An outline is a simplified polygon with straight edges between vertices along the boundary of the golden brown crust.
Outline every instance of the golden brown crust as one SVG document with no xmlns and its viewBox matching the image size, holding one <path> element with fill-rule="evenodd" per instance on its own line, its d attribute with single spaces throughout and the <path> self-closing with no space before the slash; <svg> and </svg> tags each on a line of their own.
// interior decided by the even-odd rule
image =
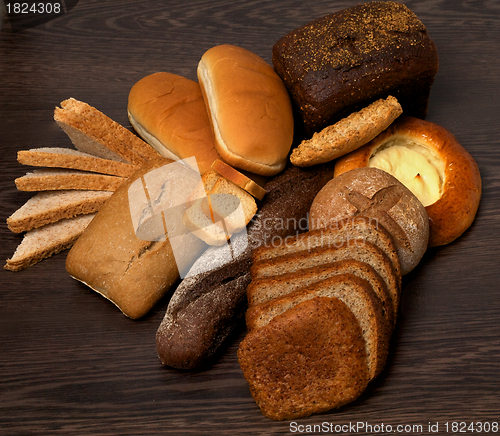
<svg viewBox="0 0 500 436">
<path fill-rule="evenodd" d="M 238 359 L 244 375 L 249 384 L 251 393 L 264 415 L 275 420 L 292 419 L 306 416 L 339 407 L 356 399 L 364 390 L 368 383 L 368 373 L 366 352 L 360 326 L 353 314 L 340 300 L 321 297 L 316 297 L 300 304 L 275 318 L 266 326 L 249 333 L 241 343 L 238 350 Z"/>
<path fill-rule="evenodd" d="M 230 45 L 220 45 L 212 48 L 204 53 L 198 66 L 198 78 L 206 105 L 209 110 L 210 119 L 215 136 L 216 148 L 223 160 L 234 167 L 265 176 L 275 175 L 284 169 L 289 151 L 292 144 L 294 123 L 290 98 L 283 83 L 272 67 L 257 55 L 245 49 Z"/>
<path fill-rule="evenodd" d="M 367 166 L 370 158 L 377 148 L 391 138 L 398 136 L 409 139 L 429 148 L 444 164 L 444 178 L 441 199 L 426 207 L 430 222 L 429 246 L 438 246 L 448 244 L 460 236 L 473 223 L 479 204 L 482 190 L 480 173 L 476 163 L 472 157 L 458 142 L 451 132 L 436 124 L 416 118 L 404 116 L 397 120 L 386 130 L 369 143 L 357 150 L 340 158 L 336 163 L 334 178 L 350 170 Z"/>
<path fill-rule="evenodd" d="M 163 156 L 180 159 L 195 157 L 201 174 L 205 173 L 216 159 L 220 158 L 215 148 L 214 139 L 204 101 L 198 83 L 194 81 L 181 76 L 165 72 L 158 72 L 145 77 L 139 81 L 131 88 L 128 99 L 128 111 L 131 124 L 142 137 Z M 169 152 L 174 155 L 170 157 Z"/>
<path fill-rule="evenodd" d="M 221 175 L 249 193 L 257 199 L 262 200 L 266 194 L 266 190 L 258 184 L 253 180 L 219 159 L 217 159 L 212 165 L 212 169 Z"/>
<path fill-rule="evenodd" d="M 311 139 L 302 141 L 293 151 L 290 158 L 293 165 L 304 167 L 329 162 L 357 149 L 370 141 L 383 131 L 402 113 L 402 109 L 396 98 L 388 95 L 387 99 L 380 99 L 357 112 L 353 113 L 334 124 L 324 128 L 320 133 L 314 133 Z"/>
</svg>

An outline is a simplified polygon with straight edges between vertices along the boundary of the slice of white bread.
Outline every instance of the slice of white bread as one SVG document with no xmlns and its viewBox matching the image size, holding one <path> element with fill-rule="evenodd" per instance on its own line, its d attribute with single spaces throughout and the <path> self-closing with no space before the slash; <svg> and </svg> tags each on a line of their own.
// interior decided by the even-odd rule
<svg viewBox="0 0 500 436">
<path fill-rule="evenodd" d="M 378 273 L 369 264 L 353 259 L 346 259 L 322 266 L 307 268 L 298 271 L 260 279 L 253 280 L 247 288 L 248 305 L 251 307 L 291 293 L 301 288 L 340 274 L 352 274 L 367 281 L 370 285 L 382 304 L 382 310 L 389 326 L 394 326 L 397 313 L 394 312 L 394 307 L 392 303 L 392 299 L 385 283 Z"/>
<path fill-rule="evenodd" d="M 365 344 L 359 323 L 347 306 L 338 298 L 314 297 L 298 304 L 274 318 L 264 327 L 250 331 L 240 344 L 238 351 L 238 359 L 245 378 L 249 384 L 251 394 L 265 416 L 273 420 L 294 419 L 337 408 L 354 400 L 364 391 L 367 386 L 369 379 Z"/>
<path fill-rule="evenodd" d="M 54 113 L 54 119 L 71 140 L 75 147 L 79 150 L 99 157 L 131 163 L 135 165 L 141 165 L 150 160 L 158 158 L 159 154 L 137 136 L 96 109 L 87 104 L 74 99 L 69 99 L 61 102 L 61 108 L 56 107 Z"/>
<path fill-rule="evenodd" d="M 13 232 L 18 233 L 28 231 L 60 220 L 74 217 L 78 215 L 87 214 L 97 212 L 104 203 L 113 193 L 109 191 L 66 190 L 65 190 L 60 191 L 46 191 L 37 193 L 7 219 L 8 228 Z"/>
<path fill-rule="evenodd" d="M 376 219 L 362 216 L 357 216 L 344 219 L 332 224 L 327 227 L 302 233 L 296 236 L 292 236 L 282 240 L 280 244 L 273 243 L 271 246 L 262 246 L 253 252 L 253 260 L 254 262 L 280 255 L 289 254 L 304 250 L 310 250 L 319 247 L 334 247 L 339 246 L 346 242 L 362 239 L 372 243 L 379 247 L 390 259 L 395 272 L 398 277 L 401 275 L 401 268 L 396 246 L 390 233 Z"/>
<path fill-rule="evenodd" d="M 184 225 L 192 231 L 198 237 L 210 245 L 223 245 L 231 235 L 240 231 L 248 224 L 257 211 L 257 206 L 252 196 L 244 190 L 212 170 L 208 170 L 202 177 L 205 191 L 207 188 L 206 196 L 201 197 L 201 187 L 196 189 L 191 197 L 198 198 L 192 201 L 192 206 L 186 210 L 183 219 Z M 210 198 L 213 196 L 215 212 L 211 208 Z M 223 218 L 222 223 L 218 224 L 217 218 Z M 239 203 L 236 209 L 235 204 Z"/>
<path fill-rule="evenodd" d="M 384 281 L 391 296 L 394 311 L 397 313 L 399 307 L 400 295 L 400 279 L 396 274 L 389 259 L 385 253 L 375 245 L 367 241 L 359 240 L 352 240 L 348 243 L 345 243 L 338 247 L 317 248 L 302 251 L 269 259 L 254 262 L 251 268 L 252 280 L 260 278 L 274 276 L 282 274 L 294 272 L 307 268 L 330 264 L 330 263 L 347 259 L 355 259 L 368 264 L 374 268 Z"/>
<path fill-rule="evenodd" d="M 122 162 L 118 162 L 110 159 L 104 159 L 69 148 L 53 147 L 45 147 L 19 151 L 17 155 L 18 162 L 24 165 L 28 165 L 40 167 L 49 167 L 74 169 L 124 177 L 128 177 L 136 170 L 137 166 Z"/>
<path fill-rule="evenodd" d="M 35 170 L 19 178 L 15 179 L 15 183 L 18 190 L 23 191 L 70 190 L 68 189 L 87 190 L 96 190 L 115 191 L 126 179 L 122 177 L 86 172 L 78 170 L 69 170 L 57 168 L 45 168 Z"/>
<path fill-rule="evenodd" d="M 96 214 L 87 214 L 59 221 L 27 232 L 11 258 L 7 260 L 4 268 L 13 271 L 19 271 L 37 263 L 44 259 L 71 247 L 86 228 Z"/>
<path fill-rule="evenodd" d="M 254 180 L 221 160 L 218 159 L 213 162 L 211 168 L 222 176 L 229 180 L 255 197 L 260 200 L 262 200 L 267 191 Z M 252 175 L 253 178 L 264 182 L 264 177 L 257 175 Z"/>
<path fill-rule="evenodd" d="M 269 301 L 250 308 L 246 314 L 247 329 L 251 330 L 263 327 L 269 323 L 272 318 L 281 314 L 300 303 L 314 297 L 327 297 L 340 299 L 353 313 L 360 324 L 365 341 L 370 379 L 375 378 L 382 370 L 386 361 L 389 347 L 390 333 L 390 328 L 382 312 L 382 304 L 367 281 L 350 274 L 340 274 L 329 278 L 300 289 L 290 294 Z"/>
</svg>

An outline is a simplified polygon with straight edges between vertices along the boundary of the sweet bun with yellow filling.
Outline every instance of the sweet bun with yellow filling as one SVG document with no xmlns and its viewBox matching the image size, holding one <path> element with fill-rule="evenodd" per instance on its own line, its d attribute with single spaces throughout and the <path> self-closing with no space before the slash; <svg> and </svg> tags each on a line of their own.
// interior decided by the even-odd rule
<svg viewBox="0 0 500 436">
<path fill-rule="evenodd" d="M 373 166 L 388 172 L 397 178 L 413 192 L 425 206 L 430 222 L 429 246 L 440 246 L 450 243 L 461 235 L 472 223 L 478 209 L 482 190 L 480 172 L 474 159 L 448 130 L 434 123 L 413 117 L 403 116 L 366 145 L 338 159 L 336 163 L 334 177 L 356 168 Z"/>
</svg>

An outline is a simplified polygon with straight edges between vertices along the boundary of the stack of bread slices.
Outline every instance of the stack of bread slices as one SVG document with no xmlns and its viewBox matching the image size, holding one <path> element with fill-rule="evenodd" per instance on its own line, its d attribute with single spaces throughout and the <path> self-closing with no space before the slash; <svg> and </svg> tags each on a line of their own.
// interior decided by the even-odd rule
<svg viewBox="0 0 500 436">
<path fill-rule="evenodd" d="M 83 102 L 71 98 L 62 102 L 60 107 L 55 109 L 54 118 L 59 125 L 69 136 L 75 148 L 36 148 L 18 152 L 18 161 L 22 164 L 38 168 L 15 180 L 16 188 L 21 191 L 37 192 L 37 193 L 7 219 L 8 228 L 14 233 L 24 233 L 24 237 L 11 258 L 6 261 L 5 269 L 16 271 L 24 269 L 50 256 L 70 247 L 86 228 L 98 210 L 124 180 L 140 166 L 150 160 L 158 158 L 159 154 L 134 134 L 93 107 Z"/>
<path fill-rule="evenodd" d="M 253 255 L 252 280 L 247 290 L 249 306 L 246 316 L 248 333 L 240 345 L 237 356 L 253 396 L 265 416 L 277 420 L 297 418 L 339 407 L 357 398 L 384 367 L 388 353 L 390 339 L 397 317 L 401 288 L 401 269 L 396 247 L 390 234 L 382 225 L 372 218 L 359 216 L 343 220 L 328 228 L 311 231 L 287 239 L 278 244 L 258 248 Z"/>
</svg>

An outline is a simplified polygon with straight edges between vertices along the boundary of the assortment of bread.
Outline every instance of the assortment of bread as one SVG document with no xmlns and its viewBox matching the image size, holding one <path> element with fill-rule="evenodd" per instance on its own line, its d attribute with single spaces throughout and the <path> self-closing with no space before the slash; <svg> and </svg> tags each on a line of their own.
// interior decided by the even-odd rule
<svg viewBox="0 0 500 436">
<path fill-rule="evenodd" d="M 402 277 L 417 267 L 428 247 L 450 243 L 472 225 L 481 197 L 481 179 L 476 163 L 450 132 L 424 120 L 429 94 L 438 66 L 437 50 L 419 19 L 403 3 L 374 1 L 333 13 L 283 35 L 273 48 L 273 67 L 254 53 L 234 45 L 215 46 L 202 55 L 197 70 L 199 83 L 165 71 L 146 76 L 130 88 L 127 114 L 137 136 L 91 106 L 70 97 L 54 110 L 54 118 L 76 148 L 41 148 L 18 152 L 19 163 L 39 168 L 16 180 L 17 189 L 38 193 L 6 220 L 10 230 L 26 235 L 5 268 L 16 272 L 71 246 L 65 265 L 69 274 L 104 296 L 132 319 L 142 318 L 166 293 L 175 288 L 155 338 L 161 363 L 181 370 L 204 366 L 244 318 L 248 332 L 238 349 L 238 359 L 251 392 L 264 415 L 272 419 L 293 419 L 336 408 L 355 400 L 384 369 L 401 299 Z M 173 189 L 183 193 L 182 200 L 170 197 Z M 292 150 L 294 137 L 304 140 Z M 293 119 L 293 104 L 301 118 Z"/>
</svg>

